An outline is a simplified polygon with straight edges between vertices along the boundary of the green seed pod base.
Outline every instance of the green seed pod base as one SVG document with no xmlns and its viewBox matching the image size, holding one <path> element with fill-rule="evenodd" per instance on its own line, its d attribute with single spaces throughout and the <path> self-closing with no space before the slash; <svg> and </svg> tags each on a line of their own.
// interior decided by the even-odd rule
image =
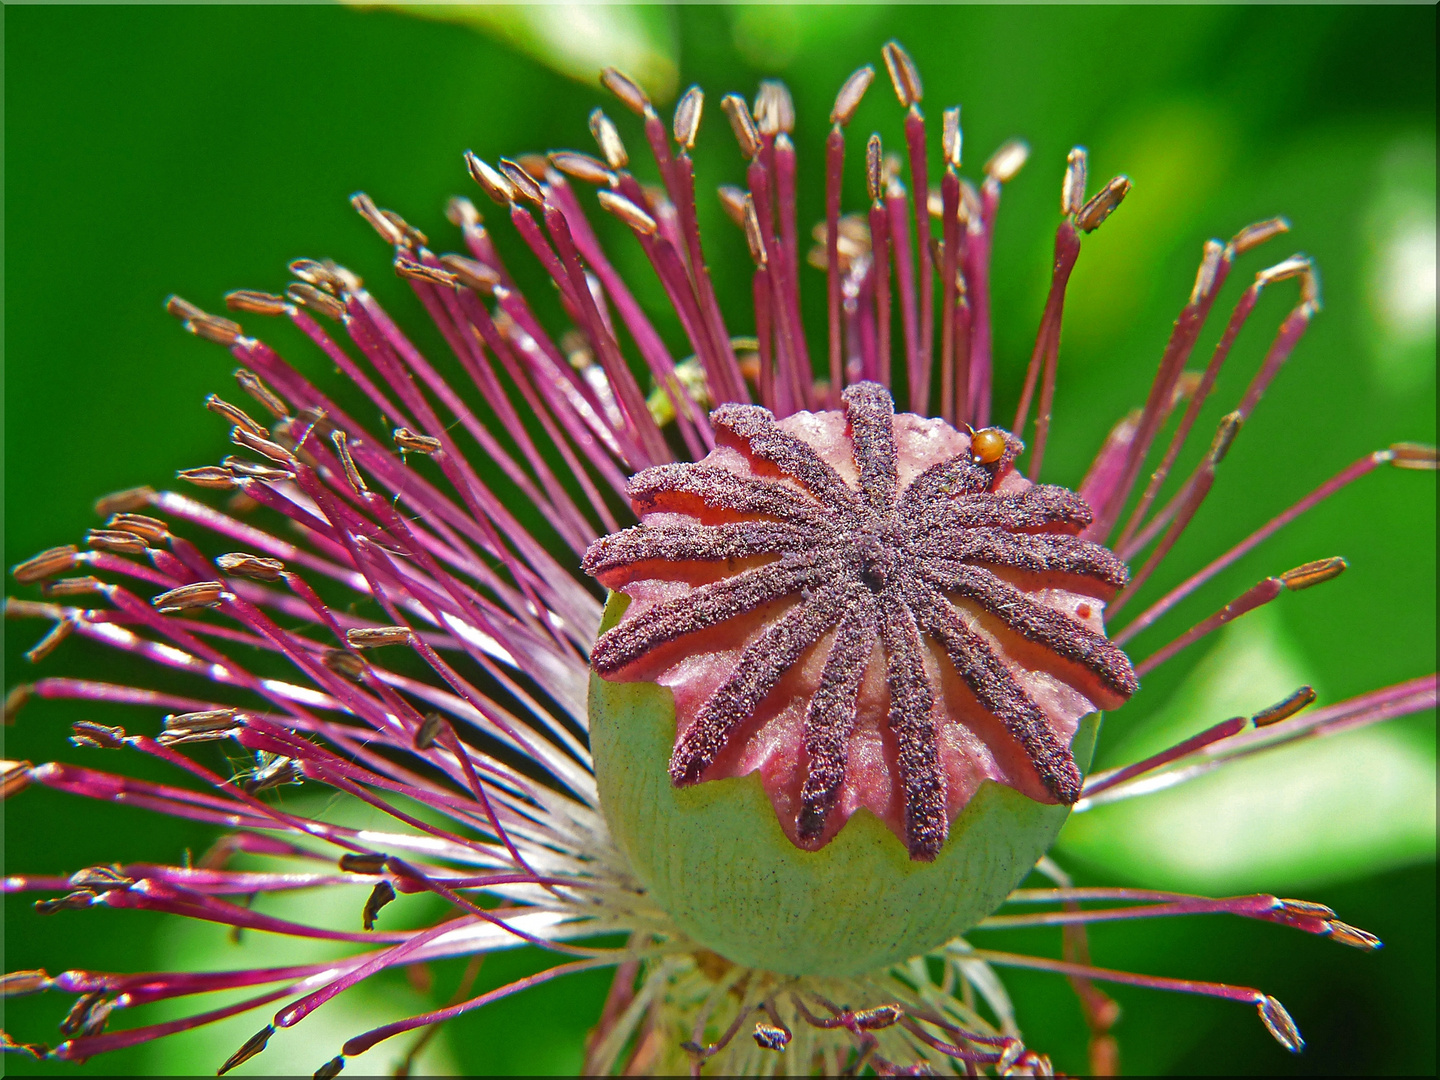
<svg viewBox="0 0 1440 1080">
<path fill-rule="evenodd" d="M 793 975 L 854 976 L 927 952 L 962 933 L 993 912 L 1049 848 L 1070 810 L 1064 805 L 1042 805 L 1003 785 L 987 781 L 951 826 L 947 842 L 933 863 L 911 861 L 903 844 L 868 810 L 860 809 L 831 842 L 817 853 L 800 850 L 786 838 L 756 774 L 676 789 L 666 771 L 676 732 L 672 692 L 652 683 L 610 683 L 592 674 L 589 697 L 590 736 L 599 792 L 606 819 L 634 871 L 653 898 L 694 941 L 738 964 Z M 1095 713 L 1083 720 L 1072 745 L 1078 765 L 1088 768 L 1100 717 Z M 629 599 L 613 593 L 601 631 L 617 623 Z"/>
</svg>

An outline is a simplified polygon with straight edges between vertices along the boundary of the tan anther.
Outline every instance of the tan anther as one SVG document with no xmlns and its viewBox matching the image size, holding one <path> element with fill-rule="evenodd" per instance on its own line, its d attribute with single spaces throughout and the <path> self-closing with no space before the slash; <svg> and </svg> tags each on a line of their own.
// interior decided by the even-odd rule
<svg viewBox="0 0 1440 1080">
<path fill-rule="evenodd" d="M 918 71 L 911 58 L 899 43 L 893 39 L 882 46 L 882 55 L 898 99 L 902 106 L 909 107 L 917 104 L 923 99 L 923 89 Z"/>
<path fill-rule="evenodd" d="M 445 217 L 454 226 L 463 230 L 469 230 L 482 227 L 483 221 L 483 216 L 470 199 L 462 196 L 453 196 L 446 202 Z"/>
<path fill-rule="evenodd" d="M 244 333 L 242 327 L 237 323 L 219 316 L 208 315 L 203 319 L 190 321 L 185 324 L 186 329 L 205 339 L 229 347 Z"/>
<path fill-rule="evenodd" d="M 166 311 L 181 320 L 187 330 L 197 335 L 224 345 L 231 345 L 244 332 L 239 324 L 219 316 L 213 315 L 190 303 L 177 295 L 172 295 L 166 299 Z"/>
<path fill-rule="evenodd" d="M 847 126 L 876 75 L 873 66 L 867 65 L 857 70 L 849 76 L 837 94 L 830 116 L 830 122 L 834 125 Z"/>
<path fill-rule="evenodd" d="M 33 763 L 29 761 L 7 760 L 0 761 L 0 802 L 22 791 L 29 785 L 32 775 Z"/>
<path fill-rule="evenodd" d="M 731 185 L 723 185 L 718 188 L 718 194 L 722 209 L 730 220 L 743 229 L 744 225 L 746 192 L 742 189 Z"/>
<path fill-rule="evenodd" d="M 554 169 L 565 175 L 583 182 L 606 187 L 610 186 L 617 180 L 605 163 L 590 155 L 576 151 L 556 151 L 549 154 L 549 160 Z"/>
<path fill-rule="evenodd" d="M 233 425 L 248 429 L 254 434 L 261 437 L 267 437 L 269 433 L 267 428 L 260 424 L 238 407 L 228 402 L 214 394 L 210 394 L 205 400 L 205 407 L 210 411 L 225 418 Z"/>
<path fill-rule="evenodd" d="M 49 602 L 33 601 L 10 597 L 4 599 L 4 618 L 9 619 L 25 619 L 34 618 L 56 620 L 64 617 L 64 610 L 61 606 Z"/>
<path fill-rule="evenodd" d="M 145 515 L 126 513 L 118 513 L 111 516 L 106 523 L 106 528 L 129 532 L 139 536 L 152 546 L 166 542 L 170 535 L 167 523 L 163 520 Z"/>
<path fill-rule="evenodd" d="M 643 235 L 652 236 L 657 232 L 657 224 L 653 218 L 629 199 L 609 191 L 600 191 L 596 196 L 603 209 L 619 218 L 622 222 Z"/>
<path fill-rule="evenodd" d="M 91 721 L 78 721 L 72 724 L 72 734 L 69 740 L 73 745 L 107 749 L 118 749 L 123 747 L 126 733 L 123 727 L 102 725 Z"/>
<path fill-rule="evenodd" d="M 1075 216 L 1075 226 L 1087 233 L 1094 231 L 1110 216 L 1128 194 L 1133 185 L 1129 178 L 1122 175 L 1114 178 L 1099 192 L 1089 200 L 1084 205 Z"/>
<path fill-rule="evenodd" d="M 278 482 L 293 479 L 294 473 L 289 470 L 252 462 L 232 455 L 222 459 L 222 467 L 237 477 L 256 480 L 263 482 Z"/>
<path fill-rule="evenodd" d="M 1348 562 L 1342 557 L 1332 557 L 1305 563 L 1280 575 L 1281 582 L 1291 591 L 1299 591 L 1331 580 L 1341 575 L 1348 567 Z"/>
<path fill-rule="evenodd" d="M 468 150 L 465 155 L 465 161 L 470 175 L 492 201 L 503 206 L 513 202 L 516 194 L 509 182 L 502 174 Z"/>
<path fill-rule="evenodd" d="M 74 568 L 77 561 L 78 547 L 72 543 L 47 549 L 13 566 L 11 572 L 17 582 L 29 584 Z"/>
<path fill-rule="evenodd" d="M 137 511 L 153 504 L 156 498 L 156 492 L 152 487 L 145 485 L 109 493 L 97 499 L 93 505 L 96 515 L 105 516 L 118 512 Z"/>
<path fill-rule="evenodd" d="M 324 263 L 342 296 L 347 292 L 357 292 L 363 288 L 364 283 L 362 278 L 345 266 L 336 263 L 332 260 L 326 259 Z M 424 234 L 405 225 L 415 236 L 423 241 Z M 389 211 L 381 211 L 395 219 L 395 216 Z"/>
<path fill-rule="evenodd" d="M 238 710 L 231 708 L 204 710 L 165 716 L 162 723 L 163 729 L 173 735 L 186 735 L 234 730 L 237 725 Z"/>
<path fill-rule="evenodd" d="M 1287 719 L 1297 714 L 1315 701 L 1317 696 L 1313 688 L 1307 685 L 1301 687 L 1280 702 L 1255 714 L 1251 719 L 1256 728 L 1266 727 Z"/>
<path fill-rule="evenodd" d="M 903 1018 L 904 1012 L 902 1006 L 895 1004 L 888 1004 L 857 1011 L 853 1015 L 857 1027 L 863 1030 L 879 1030 L 893 1026 Z"/>
<path fill-rule="evenodd" d="M 410 280 L 417 280 L 444 287 L 455 287 L 460 281 L 453 272 L 421 263 L 405 255 L 398 255 L 392 263 L 397 276 Z"/>
<path fill-rule="evenodd" d="M 375 884 L 363 910 L 362 917 L 362 926 L 367 931 L 373 931 L 377 917 L 381 909 L 396 899 L 396 892 L 394 886 L 387 880 L 381 880 Z"/>
<path fill-rule="evenodd" d="M 998 183 L 1008 183 L 1027 162 L 1030 151 L 1028 144 L 1021 139 L 1011 139 L 1002 144 L 986 162 L 983 170 L 986 175 Z"/>
<path fill-rule="evenodd" d="M 868 139 L 866 153 L 866 168 L 867 188 L 872 203 L 879 203 L 884 196 L 883 153 L 881 137 L 877 132 Z"/>
<path fill-rule="evenodd" d="M 347 478 L 353 489 L 359 494 L 363 495 L 368 492 L 368 487 L 355 464 L 349 445 L 349 438 L 347 433 L 341 430 L 337 430 L 331 433 L 331 441 L 339 457 Z"/>
<path fill-rule="evenodd" d="M 338 285 L 326 261 L 308 258 L 297 258 L 286 265 L 289 272 L 306 284 L 334 293 L 338 291 Z"/>
<path fill-rule="evenodd" d="M 225 553 L 215 559 L 216 566 L 224 573 L 259 581 L 277 581 L 285 570 L 285 564 L 279 560 L 242 552 Z"/>
<path fill-rule="evenodd" d="M 115 866 L 96 865 L 73 873 L 67 881 L 71 888 L 83 888 L 101 892 L 116 888 L 125 888 L 135 883 L 135 879 L 125 875 Z"/>
<path fill-rule="evenodd" d="M 1306 309 L 1308 316 L 1312 317 L 1321 310 L 1320 282 L 1318 268 L 1311 263 L 1301 277 L 1300 292 L 1302 302 Z"/>
<path fill-rule="evenodd" d="M 167 613 L 218 607 L 225 591 L 225 584 L 220 581 L 204 581 L 181 586 L 166 591 L 151 598 L 151 604 L 161 613 Z"/>
<path fill-rule="evenodd" d="M 405 427 L 397 427 L 392 433 L 393 438 L 398 447 L 405 451 L 422 453 L 428 455 L 440 452 L 442 448 L 442 443 L 440 439 L 416 433 Z"/>
<path fill-rule="evenodd" d="M 1382 941 L 1375 935 L 1336 919 L 1326 920 L 1327 936 L 1338 943 L 1368 951 L 1373 951 L 1382 947 Z"/>
<path fill-rule="evenodd" d="M 129 531 L 104 529 L 92 529 L 87 531 L 86 542 L 91 548 L 118 554 L 143 554 L 148 546 L 144 539 Z"/>
<path fill-rule="evenodd" d="M 352 628 L 346 632 L 346 639 L 353 648 L 362 649 L 375 648 L 407 643 L 412 640 L 413 632 L 410 628 L 402 626 L 387 626 L 383 627 Z"/>
<path fill-rule="evenodd" d="M 499 273 L 487 265 L 477 260 L 455 253 L 447 253 L 440 256 L 440 262 L 455 278 L 461 284 L 485 295 L 490 295 L 501 280 Z"/>
<path fill-rule="evenodd" d="M 704 94 L 699 85 L 692 85 L 681 97 L 677 103 L 672 122 L 672 132 L 676 142 L 686 153 L 694 148 L 703 112 Z"/>
<path fill-rule="evenodd" d="M 27 661 L 33 664 L 41 662 L 58 648 L 61 643 L 74 632 L 74 624 L 69 618 L 63 618 L 54 623 L 52 627 L 40 641 L 24 654 Z"/>
<path fill-rule="evenodd" d="M 546 155 L 534 152 L 526 152 L 514 156 L 512 160 L 533 180 L 538 183 L 544 183 L 549 164 Z"/>
<path fill-rule="evenodd" d="M 205 317 L 205 311 L 176 294 L 167 297 L 165 304 L 167 312 L 179 320 L 184 321 Z"/>
<path fill-rule="evenodd" d="M 628 108 L 640 116 L 646 116 L 654 112 L 647 94 L 631 77 L 613 67 L 605 67 L 600 76 L 600 82 L 618 98 Z"/>
<path fill-rule="evenodd" d="M 414 736 L 413 745 L 416 750 L 423 751 L 429 750 L 435 743 L 447 726 L 445 719 L 437 712 L 432 712 L 425 715 Z"/>
<path fill-rule="evenodd" d="M 960 169 L 962 162 L 963 136 L 960 124 L 960 107 L 944 110 L 942 117 L 942 155 L 949 168 Z"/>
<path fill-rule="evenodd" d="M 1205 242 L 1201 260 L 1188 304 L 1193 307 L 1198 305 L 1211 294 L 1225 251 L 1224 245 L 1213 239 Z"/>
<path fill-rule="evenodd" d="M 177 478 L 200 487 L 213 490 L 234 490 L 237 485 L 236 477 L 227 469 L 216 466 L 205 466 L 177 471 Z"/>
<path fill-rule="evenodd" d="M 364 683 L 365 663 L 355 654 L 342 649 L 327 649 L 322 655 L 321 659 L 324 666 L 330 670 L 355 683 Z"/>
<path fill-rule="evenodd" d="M 293 282 L 287 287 L 286 296 L 297 305 L 308 308 L 336 321 L 342 320 L 346 314 L 344 303 L 328 292 L 304 282 Z"/>
<path fill-rule="evenodd" d="M 768 256 L 764 237 L 752 197 L 747 194 L 745 204 L 745 234 L 752 258 L 759 267 L 766 267 L 768 260 Z"/>
<path fill-rule="evenodd" d="M 237 368 L 234 374 L 238 384 L 247 393 L 278 419 L 288 415 L 289 409 L 285 402 L 268 387 L 258 375 L 244 368 Z"/>
<path fill-rule="evenodd" d="M 270 1036 L 274 1034 L 275 1030 L 274 1025 L 268 1025 L 245 1042 L 242 1047 L 229 1057 L 217 1071 L 217 1075 L 223 1075 L 249 1060 L 264 1050 Z"/>
<path fill-rule="evenodd" d="M 233 311 L 272 316 L 285 314 L 290 305 L 286 297 L 255 290 L 235 290 L 224 295 L 227 308 Z"/>
<path fill-rule="evenodd" d="M 1084 147 L 1074 147 L 1067 156 L 1067 167 L 1062 185 L 1061 214 L 1067 216 L 1074 216 L 1080 212 L 1085 202 L 1087 184 L 1088 154 Z"/>
<path fill-rule="evenodd" d="M 1273 1037 L 1286 1049 L 1293 1053 L 1297 1053 L 1304 1048 L 1304 1040 L 1293 1020 L 1280 1002 L 1270 995 L 1262 995 L 1260 1000 L 1255 1003 L 1260 1018 Z"/>
<path fill-rule="evenodd" d="M 1211 465 L 1218 465 L 1227 454 L 1245 419 L 1242 413 L 1235 411 L 1223 417 L 1218 427 L 1207 456 Z"/>
<path fill-rule="evenodd" d="M 758 129 L 763 135 L 774 136 L 791 133 L 794 127 L 794 109 L 793 100 L 785 84 L 777 80 L 761 80 L 755 102 L 753 115 Z"/>
<path fill-rule="evenodd" d="M 1276 236 L 1287 232 L 1291 229 L 1288 220 L 1282 217 L 1275 217 L 1246 226 L 1231 239 L 1230 246 L 1235 255 L 1240 255 L 1252 250 Z"/>
<path fill-rule="evenodd" d="M 1302 276 L 1308 273 L 1312 266 L 1310 259 L 1302 254 L 1295 254 L 1279 263 L 1259 271 L 1256 275 L 1257 284 L 1267 285 Z"/>
<path fill-rule="evenodd" d="M 405 232 L 384 216 L 370 197 L 363 191 L 351 195 L 350 202 L 352 206 L 376 231 L 386 243 L 395 246 L 403 245 L 405 241 Z"/>
<path fill-rule="evenodd" d="M 51 977 L 43 969 L 34 969 L 7 973 L 0 977 L 0 995 L 6 998 L 27 995 L 48 990 L 53 984 Z"/>
<path fill-rule="evenodd" d="M 419 229 L 412 225 L 396 212 L 388 209 L 381 209 L 380 214 L 393 228 L 399 230 L 403 238 L 403 244 L 408 247 L 417 248 L 424 248 L 428 243 L 428 237 Z"/>
<path fill-rule="evenodd" d="M 743 156 L 752 160 L 758 155 L 761 147 L 761 138 L 745 99 L 739 95 L 731 93 L 724 96 L 721 101 L 721 108 L 727 115 Z"/>
<path fill-rule="evenodd" d="M 253 451 L 279 464 L 292 467 L 295 463 L 294 455 L 288 449 L 277 442 L 256 434 L 242 427 L 237 426 L 231 429 L 230 438 L 233 443 Z"/>
<path fill-rule="evenodd" d="M 388 855 L 376 853 L 346 853 L 340 856 L 338 863 L 339 869 L 344 872 L 357 874 L 372 875 L 380 873 L 384 868 Z"/>
<path fill-rule="evenodd" d="M 589 129 L 595 139 L 603 157 L 612 170 L 624 169 L 628 164 L 628 153 L 613 122 L 601 109 L 597 108 L 590 113 L 588 120 Z"/>
<path fill-rule="evenodd" d="M 1437 467 L 1437 450 L 1435 446 L 1417 443 L 1404 442 L 1394 444 L 1387 450 L 1389 463 L 1398 468 L 1406 469 L 1435 471 Z"/>
<path fill-rule="evenodd" d="M 499 161 L 500 170 L 516 193 L 537 206 L 543 205 L 545 198 L 544 190 L 520 164 L 511 159 L 502 157 Z"/>
<path fill-rule="evenodd" d="M 5 726 L 12 726 L 19 711 L 30 699 L 34 693 L 33 684 L 25 683 L 19 683 L 12 687 L 6 694 L 4 700 L 3 722 Z"/>
</svg>

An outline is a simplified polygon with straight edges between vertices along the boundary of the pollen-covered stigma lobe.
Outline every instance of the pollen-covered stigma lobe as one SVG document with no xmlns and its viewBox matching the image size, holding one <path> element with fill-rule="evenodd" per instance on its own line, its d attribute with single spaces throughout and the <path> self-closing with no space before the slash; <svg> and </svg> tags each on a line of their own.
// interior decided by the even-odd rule
<svg viewBox="0 0 1440 1080">
<path fill-rule="evenodd" d="M 758 772 L 788 838 L 804 849 L 824 847 L 859 807 L 869 808 L 904 842 L 913 860 L 934 859 L 952 822 L 987 778 L 1042 802 L 1073 804 L 1083 781 L 1069 747 L 1082 716 L 1121 704 L 1139 685 L 1126 655 L 1104 636 L 1101 612 L 1129 575 L 1119 556 L 1077 536 L 1093 519 L 1085 500 L 1061 487 L 1031 484 L 1011 468 L 1022 444 L 997 428 L 967 435 L 942 421 L 895 413 L 890 392 L 874 382 L 847 387 L 843 412 L 797 413 L 779 422 L 763 407 L 730 404 L 711 414 L 718 448 L 700 462 L 647 469 L 631 479 L 630 498 L 643 524 L 598 540 L 585 555 L 585 571 L 631 600 L 622 620 L 599 639 L 590 658 L 597 674 L 613 681 L 654 681 L 674 692 L 678 728 L 669 774 L 676 786 Z"/>
</svg>

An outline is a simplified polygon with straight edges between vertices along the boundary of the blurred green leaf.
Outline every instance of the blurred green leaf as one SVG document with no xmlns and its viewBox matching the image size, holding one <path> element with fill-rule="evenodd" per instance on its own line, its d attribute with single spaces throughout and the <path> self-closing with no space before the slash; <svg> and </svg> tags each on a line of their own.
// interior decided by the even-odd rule
<svg viewBox="0 0 1440 1080">
<path fill-rule="evenodd" d="M 540 61 L 561 74 L 593 86 L 602 67 L 615 66 L 639 82 L 658 104 L 674 100 L 678 86 L 677 44 L 672 13 L 668 6 L 602 3 L 490 4 L 441 3 L 384 5 L 406 14 L 460 24 L 495 38 Z M 494 103 L 501 108 L 521 107 L 497 84 Z"/>
</svg>

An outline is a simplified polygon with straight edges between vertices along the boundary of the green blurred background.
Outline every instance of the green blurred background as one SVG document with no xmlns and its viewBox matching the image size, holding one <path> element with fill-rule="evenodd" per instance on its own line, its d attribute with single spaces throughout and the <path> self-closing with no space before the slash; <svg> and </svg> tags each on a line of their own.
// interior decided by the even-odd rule
<svg viewBox="0 0 1440 1080">
<path fill-rule="evenodd" d="M 9 7 L 5 8 L 5 564 L 83 534 L 96 493 L 166 478 L 226 453 L 225 428 L 198 404 L 230 385 L 228 356 L 180 331 L 160 307 L 171 290 L 215 310 L 229 288 L 282 289 L 289 258 L 333 256 L 365 275 L 392 309 L 412 325 L 419 307 L 389 274 L 387 252 L 345 202 L 360 187 L 428 232 L 438 251 L 460 246 L 441 213 L 447 195 L 474 192 L 459 157 L 588 146 L 585 113 L 603 103 L 639 151 L 638 130 L 592 81 L 567 78 L 619 59 L 663 96 L 695 80 L 712 95 L 696 161 L 703 185 L 740 181 L 743 166 L 714 104 L 771 73 L 787 78 L 798 104 L 803 222 L 823 214 L 818 157 L 835 88 L 893 35 L 910 49 L 924 74 L 928 112 L 963 103 L 969 172 L 1008 136 L 1028 138 L 1033 159 L 1004 195 L 995 267 L 999 417 L 1012 408 L 1043 294 L 1065 151 L 1087 144 L 1094 178 L 1127 172 L 1136 190 L 1082 253 L 1067 310 L 1049 480 L 1074 484 L 1114 418 L 1141 401 L 1170 323 L 1189 289 L 1203 239 L 1282 212 L 1295 231 L 1237 266 L 1236 281 L 1298 249 L 1319 260 L 1328 306 L 1227 458 L 1222 480 L 1162 578 L 1173 583 L 1364 452 L 1400 439 L 1435 440 L 1435 8 L 1104 8 L 862 7 L 360 10 L 337 7 Z M 1076 818 L 1055 854 L 1081 880 L 1304 894 L 1384 938 L 1387 949 L 1369 956 L 1267 925 L 1208 919 L 1101 927 L 1091 935 L 1100 965 L 1260 986 L 1285 1001 L 1312 1045 L 1296 1058 L 1275 1046 L 1245 1006 L 1119 989 L 1122 1065 L 1132 1073 L 1434 1072 L 1434 713 L 1260 761 L 1253 769 Z M 1316 557 L 1345 554 L 1352 570 L 1325 588 L 1289 597 L 1152 676 L 1133 704 L 1106 724 L 1100 763 L 1119 761 L 1312 682 L 1328 702 L 1434 669 L 1434 474 L 1383 471 L 1332 500 L 1187 602 L 1179 619 L 1198 619 L 1259 578 Z M 42 919 L 19 897 L 5 906 L 5 968 L 235 966 L 295 955 L 291 945 L 103 909 Z M 5 872 L 58 872 L 106 861 L 174 860 L 209 846 L 210 829 L 32 790 L 5 805 Z M 606 987 L 603 975 L 555 984 L 450 1024 L 421 1069 L 466 1074 L 574 1071 Z M 429 989 L 395 976 L 328 1006 L 238 1072 L 309 1073 L 350 1033 L 449 996 L 459 967 L 438 964 Z M 1061 979 L 1009 974 L 1026 1039 L 1070 1073 L 1086 1069 L 1080 1013 Z M 259 1014 L 93 1062 L 90 1072 L 208 1073 L 261 1024 Z M 144 726 L 138 715 L 33 702 L 5 734 L 5 757 L 133 767 L 64 743 L 74 718 Z M 748 332 L 749 263 L 740 237 L 701 190 L 707 247 L 734 333 Z M 1293 293 L 1283 285 L 1267 293 L 1202 421 L 1207 427 L 1236 400 Z M 24 1040 L 52 1040 L 68 1002 L 44 996 L 6 1001 L 5 1029 Z M 118 680 L 128 665 L 72 640 L 44 670 Z M 900 115 L 882 75 L 855 120 L 853 147 L 873 128 L 897 143 Z M 7 622 L 5 686 L 34 677 L 21 657 L 41 629 Z M 609 228 L 614 256 L 647 298 L 658 293 L 635 247 Z M 488 959 L 480 980 L 494 986 L 544 961 L 525 951 Z M 984 936 L 993 947 L 1059 953 L 1057 932 Z M 306 914 L 349 922 L 360 897 L 309 900 Z M 803 279 L 813 340 L 823 322 L 823 278 Z M 1173 622 L 1135 643 L 1143 657 L 1182 628 Z M 847 205 L 860 207 L 862 177 L 851 153 Z M 513 266 L 525 261 L 503 222 L 496 230 Z M 9 1072 L 73 1072 L 10 1058 Z M 387 1072 L 402 1049 L 383 1046 L 372 1069 Z M 677 323 L 660 320 L 673 349 L 683 355 Z"/>
</svg>

